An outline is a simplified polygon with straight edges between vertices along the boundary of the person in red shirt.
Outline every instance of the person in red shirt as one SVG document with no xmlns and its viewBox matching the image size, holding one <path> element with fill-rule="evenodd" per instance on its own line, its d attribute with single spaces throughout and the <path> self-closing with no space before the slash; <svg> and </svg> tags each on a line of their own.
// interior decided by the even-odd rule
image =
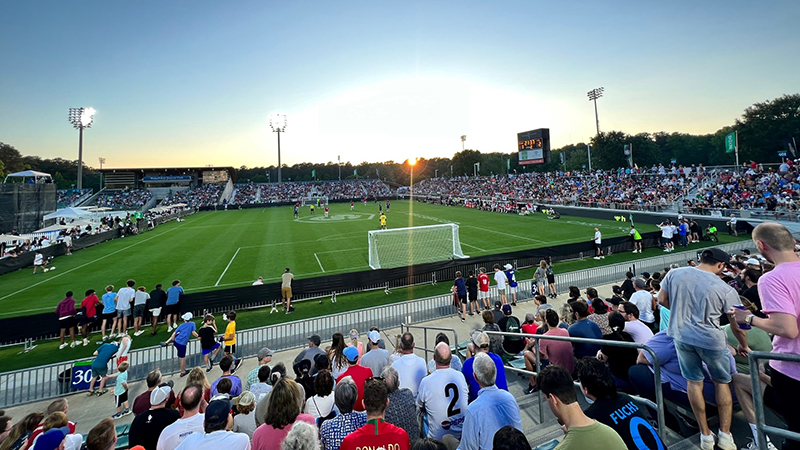
<svg viewBox="0 0 800 450">
<path fill-rule="evenodd" d="M 83 346 L 88 346 L 89 342 L 88 337 L 88 327 L 97 320 L 97 312 L 96 308 L 98 305 L 102 305 L 98 297 L 93 289 L 90 289 L 86 291 L 84 300 L 81 303 L 80 307 L 84 314 L 83 318 L 80 321 L 82 337 L 83 337 Z"/>
<path fill-rule="evenodd" d="M 489 292 L 490 280 L 485 267 L 480 267 L 479 272 L 478 278 L 479 290 L 479 297 L 483 306 L 484 310 L 490 310 L 491 308 L 489 297 Z"/>
<path fill-rule="evenodd" d="M 408 450 L 410 446 L 410 440 L 407 432 L 401 428 L 384 421 L 385 410 L 389 402 L 388 397 L 388 391 L 385 381 L 381 378 L 368 378 L 364 387 L 364 398 L 361 405 L 366 409 L 367 417 L 367 423 L 346 436 L 342 442 L 339 450 L 375 449 L 382 448 L 396 450 Z"/>
<path fill-rule="evenodd" d="M 358 389 L 358 394 L 354 408 L 355 411 L 364 411 L 364 405 L 363 405 L 365 381 L 373 376 L 372 369 L 358 365 L 359 356 L 358 349 L 353 346 L 349 346 L 344 349 L 343 353 L 349 364 L 349 368 L 336 379 L 337 383 L 347 376 L 351 377 L 355 383 Z"/>
</svg>

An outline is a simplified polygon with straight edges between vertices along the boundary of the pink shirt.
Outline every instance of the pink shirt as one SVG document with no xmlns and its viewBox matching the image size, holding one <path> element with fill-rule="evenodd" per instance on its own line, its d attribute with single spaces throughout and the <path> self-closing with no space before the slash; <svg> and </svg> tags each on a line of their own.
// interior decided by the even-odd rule
<svg viewBox="0 0 800 450">
<path fill-rule="evenodd" d="M 279 449 L 283 441 L 291 429 L 294 424 L 290 424 L 281 429 L 277 429 L 267 424 L 263 424 L 257 428 L 253 434 L 252 443 L 252 450 L 266 450 Z M 295 423 L 300 421 L 308 423 L 316 427 L 316 420 L 312 415 L 301 413 L 295 418 Z"/>
<path fill-rule="evenodd" d="M 763 275 L 758 282 L 758 290 L 763 306 L 763 310 L 766 314 L 779 313 L 788 314 L 796 318 L 800 329 L 800 261 L 778 264 L 775 269 Z M 794 339 L 777 336 L 773 337 L 773 352 L 800 355 L 800 335 Z M 770 366 L 789 377 L 800 380 L 800 364 L 796 363 L 777 361 L 771 361 Z"/>
<path fill-rule="evenodd" d="M 571 374 L 574 369 L 574 356 L 572 344 L 568 341 L 560 341 L 544 339 L 540 339 L 539 344 L 540 352 L 548 359 L 550 364 L 558 364 L 565 368 Z M 544 335 L 560 336 L 569 337 L 568 330 L 558 327 L 548 330 Z"/>
</svg>

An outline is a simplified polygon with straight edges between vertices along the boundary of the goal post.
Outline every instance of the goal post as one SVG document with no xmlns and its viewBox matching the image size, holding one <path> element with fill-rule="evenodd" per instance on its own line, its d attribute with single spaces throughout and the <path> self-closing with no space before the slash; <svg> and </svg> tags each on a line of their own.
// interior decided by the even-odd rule
<svg viewBox="0 0 800 450">
<path fill-rule="evenodd" d="M 435 225 L 368 231 L 369 249 L 369 264 L 372 269 L 392 268 L 459 258 L 469 258 L 462 251 L 459 235 L 459 226 L 454 224 Z"/>
<path fill-rule="evenodd" d="M 321 204 L 328 205 L 328 196 L 311 196 L 309 197 L 302 197 L 300 200 L 302 206 L 307 206 Z"/>
</svg>

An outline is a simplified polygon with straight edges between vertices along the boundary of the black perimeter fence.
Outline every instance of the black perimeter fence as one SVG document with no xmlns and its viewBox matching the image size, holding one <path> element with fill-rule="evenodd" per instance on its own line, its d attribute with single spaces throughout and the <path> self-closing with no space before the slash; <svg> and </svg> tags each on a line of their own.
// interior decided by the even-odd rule
<svg viewBox="0 0 800 450">
<path fill-rule="evenodd" d="M 491 273 L 493 265 L 510 263 L 518 269 L 537 266 L 541 260 L 548 257 L 555 263 L 562 261 L 594 256 L 595 247 L 589 232 L 587 240 L 583 242 L 461 259 L 457 259 L 397 268 L 371 270 L 299 279 L 292 282 L 293 301 L 331 296 L 338 294 L 371 290 L 400 288 L 412 285 L 452 281 L 457 270 L 466 273 L 470 270 L 477 272 L 479 267 L 485 267 Z M 270 305 L 274 301 L 281 301 L 281 282 L 274 282 L 256 286 L 248 286 L 185 294 L 180 301 L 180 313 L 191 312 L 196 316 L 208 312 L 215 313 L 231 310 L 244 309 Z M 42 339 L 58 336 L 59 324 L 55 313 L 42 313 L 34 315 L 0 319 L 0 327 L 3 331 L 0 341 L 3 345 L 23 342 L 29 339 Z M 589 210 L 574 208 L 564 208 L 569 215 L 614 221 L 614 216 L 624 215 L 627 221 L 630 211 L 600 210 Z M 631 237 L 623 236 L 604 239 L 602 247 L 605 254 L 625 252 L 632 250 Z M 641 233 L 643 247 L 657 247 L 661 245 L 661 231 Z M 665 215 L 641 214 L 635 216 L 636 223 L 656 225 L 666 219 Z M 702 229 L 709 223 L 713 223 L 722 232 L 727 232 L 726 219 L 721 218 L 697 220 Z M 58 256 L 65 253 L 63 244 L 48 247 L 46 255 Z M 749 233 L 754 227 L 747 222 L 739 219 L 737 229 Z M 75 249 L 97 244 L 82 238 L 73 243 Z M 119 230 L 96 236 L 102 241 L 120 236 Z M 30 266 L 34 255 L 29 255 Z M 628 222 L 620 222 L 621 227 Z"/>
</svg>

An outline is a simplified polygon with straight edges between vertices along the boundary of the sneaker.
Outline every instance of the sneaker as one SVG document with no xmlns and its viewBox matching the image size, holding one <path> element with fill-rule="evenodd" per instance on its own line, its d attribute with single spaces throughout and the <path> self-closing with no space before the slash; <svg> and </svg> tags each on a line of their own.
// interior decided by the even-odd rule
<svg viewBox="0 0 800 450">
<path fill-rule="evenodd" d="M 741 450 L 759 450 L 758 446 L 755 441 L 751 439 L 748 444 L 748 445 L 744 447 L 743 446 Z M 772 442 L 768 441 L 767 444 L 767 450 L 777 450 L 777 449 Z"/>
<path fill-rule="evenodd" d="M 713 433 L 707 436 L 700 434 L 700 450 L 714 450 L 715 444 L 714 434 Z"/>
<path fill-rule="evenodd" d="M 634 253 L 634 254 L 639 252 L 636 250 L 635 250 L 631 252 Z"/>
<path fill-rule="evenodd" d="M 136 332 L 135 331 L 134 336 L 138 336 L 142 335 L 145 331 L 144 330 L 140 330 Z"/>
<path fill-rule="evenodd" d="M 592 259 L 598 260 L 601 258 L 598 256 L 596 256 Z"/>
<path fill-rule="evenodd" d="M 77 345 L 77 341 L 72 341 L 70 344 L 70 348 L 75 348 Z"/>
<path fill-rule="evenodd" d="M 465 323 L 466 321 L 467 320 L 463 317 L 460 318 L 462 319 L 460 319 L 462 323 Z"/>
<path fill-rule="evenodd" d="M 84 346 L 88 346 L 89 342 L 89 340 L 85 338 L 86 339 L 83 339 L 82 345 Z"/>
<path fill-rule="evenodd" d="M 534 393 L 540 390 L 538 383 L 537 385 L 533 386 L 529 385 L 524 391 L 525 396 L 526 395 L 530 395 L 532 393 Z"/>
<path fill-rule="evenodd" d="M 121 418 L 122 416 L 122 414 L 120 413 L 116 413 L 112 415 L 111 418 L 116 420 L 117 419 Z"/>
<path fill-rule="evenodd" d="M 605 259 L 605 256 L 600 256 L 601 259 Z"/>
<path fill-rule="evenodd" d="M 132 411 L 129 409 L 125 409 L 121 414 L 121 416 L 126 416 L 132 414 Z"/>
<path fill-rule="evenodd" d="M 738 450 L 738 448 L 733 440 L 733 436 L 729 433 L 725 433 L 720 431 L 718 434 L 718 440 L 717 445 L 719 449 L 724 450 Z"/>
<path fill-rule="evenodd" d="M 108 336 L 104 336 L 102 337 L 102 341 L 106 341 L 110 339 L 110 335 Z"/>
<path fill-rule="evenodd" d="M 240 358 L 236 358 L 234 362 L 233 370 L 237 370 L 240 366 L 241 365 L 243 360 Z"/>
<path fill-rule="evenodd" d="M 190 373 L 187 371 L 183 371 L 185 372 L 180 373 L 180 377 L 184 377 L 188 375 Z"/>
<path fill-rule="evenodd" d="M 68 343 L 64 343 L 59 346 L 59 350 L 66 348 L 69 344 Z"/>
</svg>

